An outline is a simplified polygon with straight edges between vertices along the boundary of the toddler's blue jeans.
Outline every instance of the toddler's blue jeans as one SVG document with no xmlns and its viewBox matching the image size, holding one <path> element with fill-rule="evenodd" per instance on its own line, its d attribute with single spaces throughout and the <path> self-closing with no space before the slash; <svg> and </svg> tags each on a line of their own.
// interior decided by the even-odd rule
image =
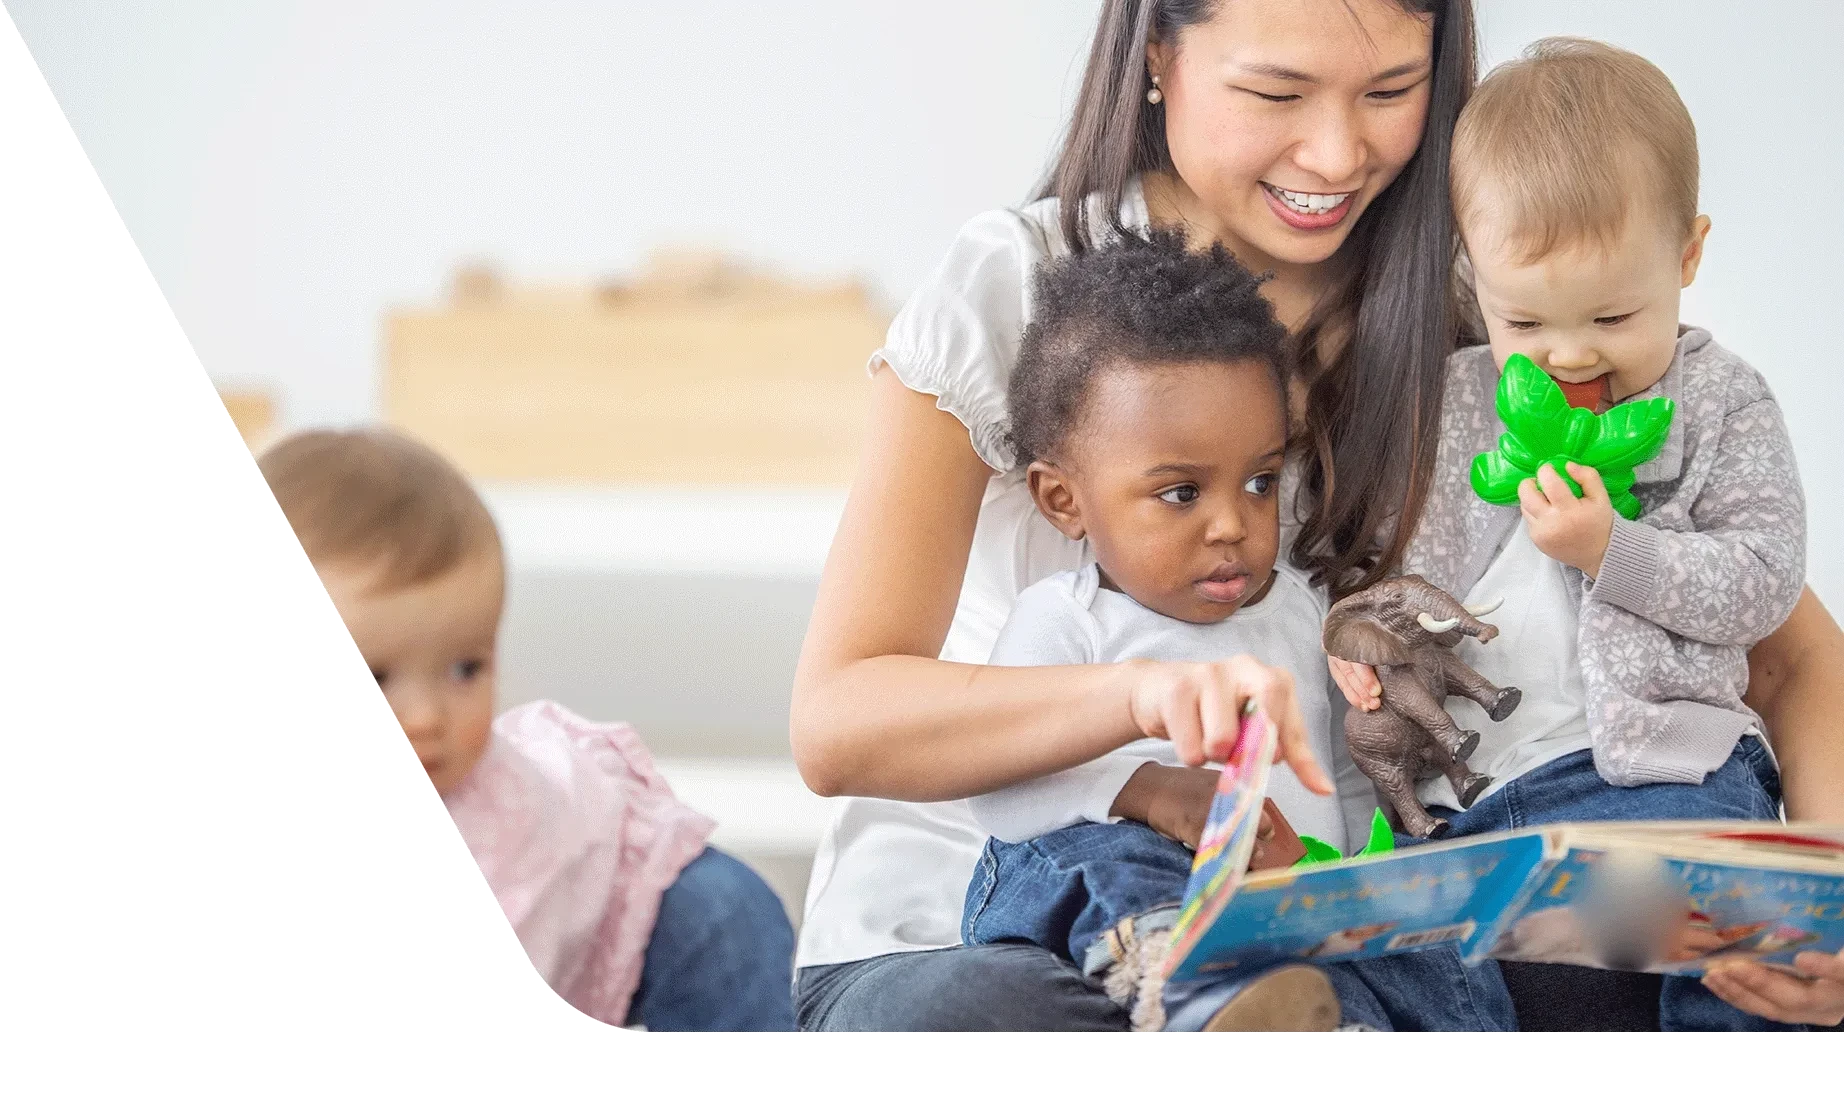
<svg viewBox="0 0 1844 1112">
<path fill-rule="evenodd" d="M 1180 902 L 1191 867 L 1191 852 L 1142 824 L 1125 822 L 1114 824 L 1082 823 L 1018 844 L 989 840 L 969 890 L 963 918 L 963 940 L 969 944 L 1027 941 L 1074 961 L 1092 975 L 1099 970 L 1096 943 L 1109 928 L 1129 917 L 1162 918 Z M 1387 1030 L 1515 1030 L 1514 1010 L 1495 963 L 1464 967 L 1452 945 L 1418 952 L 1325 966 L 1339 998 L 1343 1022 Z M 1168 1029 L 1197 1030 L 1259 970 L 1168 986 L 1164 997 Z"/>
</svg>

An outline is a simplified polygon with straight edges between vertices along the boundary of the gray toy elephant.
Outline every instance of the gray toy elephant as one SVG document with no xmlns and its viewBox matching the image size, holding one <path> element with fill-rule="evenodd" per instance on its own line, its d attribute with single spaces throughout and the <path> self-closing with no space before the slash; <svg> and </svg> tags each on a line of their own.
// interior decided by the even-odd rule
<svg viewBox="0 0 1844 1112">
<path fill-rule="evenodd" d="M 1464 764 L 1480 741 L 1477 732 L 1460 730 L 1442 706 L 1449 693 L 1477 702 L 1495 723 L 1506 719 L 1522 699 L 1518 688 L 1498 688 L 1451 652 L 1465 635 L 1489 642 L 1499 631 L 1478 619 L 1498 605 L 1470 608 L 1417 575 L 1391 578 L 1341 600 L 1329 610 L 1323 629 L 1323 647 L 1332 656 L 1374 667 L 1382 690 L 1382 708 L 1368 713 L 1353 706 L 1345 718 L 1346 741 L 1354 762 L 1375 785 L 1406 833 L 1422 838 L 1443 833 L 1448 824 L 1429 815 L 1414 795 L 1416 782 L 1428 774 L 1445 774 L 1462 806 L 1470 806 L 1491 781 Z"/>
</svg>

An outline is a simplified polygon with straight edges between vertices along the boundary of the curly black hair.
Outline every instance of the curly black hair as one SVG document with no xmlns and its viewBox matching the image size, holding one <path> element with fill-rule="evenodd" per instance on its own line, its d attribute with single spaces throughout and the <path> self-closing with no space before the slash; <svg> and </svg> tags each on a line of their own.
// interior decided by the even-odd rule
<svg viewBox="0 0 1844 1112">
<path fill-rule="evenodd" d="M 1069 254 L 1043 263 L 1034 277 L 1034 316 L 1025 330 L 1008 389 L 1009 441 L 1019 465 L 1052 458 L 1078 421 L 1095 377 L 1101 372 L 1146 365 L 1204 362 L 1234 363 L 1257 360 L 1267 365 L 1284 400 L 1287 333 L 1258 289 L 1263 280 L 1242 267 L 1220 243 L 1205 251 L 1190 250 L 1181 231 L 1123 235 L 1085 252 Z"/>
</svg>

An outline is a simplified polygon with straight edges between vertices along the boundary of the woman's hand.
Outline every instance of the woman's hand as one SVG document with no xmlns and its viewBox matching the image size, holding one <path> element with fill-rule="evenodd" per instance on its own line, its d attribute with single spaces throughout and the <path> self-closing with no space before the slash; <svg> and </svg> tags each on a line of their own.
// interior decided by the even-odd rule
<svg viewBox="0 0 1844 1112">
<path fill-rule="evenodd" d="M 1303 785 L 1319 795 L 1333 794 L 1334 785 L 1311 753 L 1309 738 L 1295 694 L 1291 673 L 1264 665 L 1247 654 L 1210 662 L 1134 662 L 1140 672 L 1132 685 L 1129 707 L 1132 720 L 1143 736 L 1171 740 L 1182 762 L 1194 766 L 1229 758 L 1238 737 L 1243 706 L 1252 698 L 1276 726 L 1278 738 L 1277 760 L 1287 762 Z"/>
<path fill-rule="evenodd" d="M 1347 661 L 1328 655 L 1329 669 L 1334 680 L 1349 704 L 1366 711 L 1380 710 L 1382 689 L 1373 667 L 1369 665 Z"/>
<path fill-rule="evenodd" d="M 1780 1023 L 1831 1026 L 1844 1022 L 1844 952 L 1836 955 L 1811 950 L 1795 956 L 1794 968 L 1814 980 L 1807 981 L 1764 963 L 1742 959 L 1717 963 L 1704 973 L 1703 982 L 1717 997 L 1739 1009 Z"/>
</svg>

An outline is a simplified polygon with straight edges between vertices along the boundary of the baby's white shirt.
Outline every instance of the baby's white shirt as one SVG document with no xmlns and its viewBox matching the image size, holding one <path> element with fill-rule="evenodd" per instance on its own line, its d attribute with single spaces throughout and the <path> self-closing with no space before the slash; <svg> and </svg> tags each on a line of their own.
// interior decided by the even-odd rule
<svg viewBox="0 0 1844 1112">
<path fill-rule="evenodd" d="M 1309 793 L 1287 765 L 1274 766 L 1267 791 L 1297 832 L 1319 838 L 1347 852 L 1367 834 L 1376 795 L 1349 759 L 1341 736 L 1344 703 L 1333 687 L 1320 635 L 1327 607 L 1324 596 L 1294 569 L 1277 565 L 1275 582 L 1265 597 L 1217 623 L 1197 624 L 1168 617 L 1139 604 L 1125 593 L 1101 588 L 1098 566 L 1093 564 L 1051 576 L 1024 589 L 996 641 L 989 662 L 994 665 L 1025 666 L 1109 663 L 1131 660 L 1210 661 L 1245 653 L 1292 674 L 1313 753 L 1339 786 L 1337 798 Z M 976 822 L 999 841 L 1021 842 L 1082 821 L 1114 822 L 1109 812 L 1121 788 L 1143 763 L 1181 764 L 1171 742 L 1147 738 L 1135 741 L 1083 765 L 969 799 Z"/>
<path fill-rule="evenodd" d="M 1580 574 L 1540 552 L 1520 519 L 1511 538 L 1463 602 L 1473 606 L 1501 603 L 1488 619 L 1500 632 L 1490 643 L 1465 638 L 1454 650 L 1459 659 L 1500 687 L 1518 686 L 1523 700 L 1506 721 L 1495 724 L 1478 704 L 1452 695 L 1444 706 L 1459 728 L 1478 731 L 1482 741 L 1467 762 L 1469 769 L 1493 779 L 1474 805 L 1518 777 L 1569 754 L 1593 746 L 1586 716 L 1586 695 L 1579 654 Z M 1442 775 L 1418 782 L 1416 793 L 1422 804 L 1464 811 L 1450 782 Z"/>
</svg>

